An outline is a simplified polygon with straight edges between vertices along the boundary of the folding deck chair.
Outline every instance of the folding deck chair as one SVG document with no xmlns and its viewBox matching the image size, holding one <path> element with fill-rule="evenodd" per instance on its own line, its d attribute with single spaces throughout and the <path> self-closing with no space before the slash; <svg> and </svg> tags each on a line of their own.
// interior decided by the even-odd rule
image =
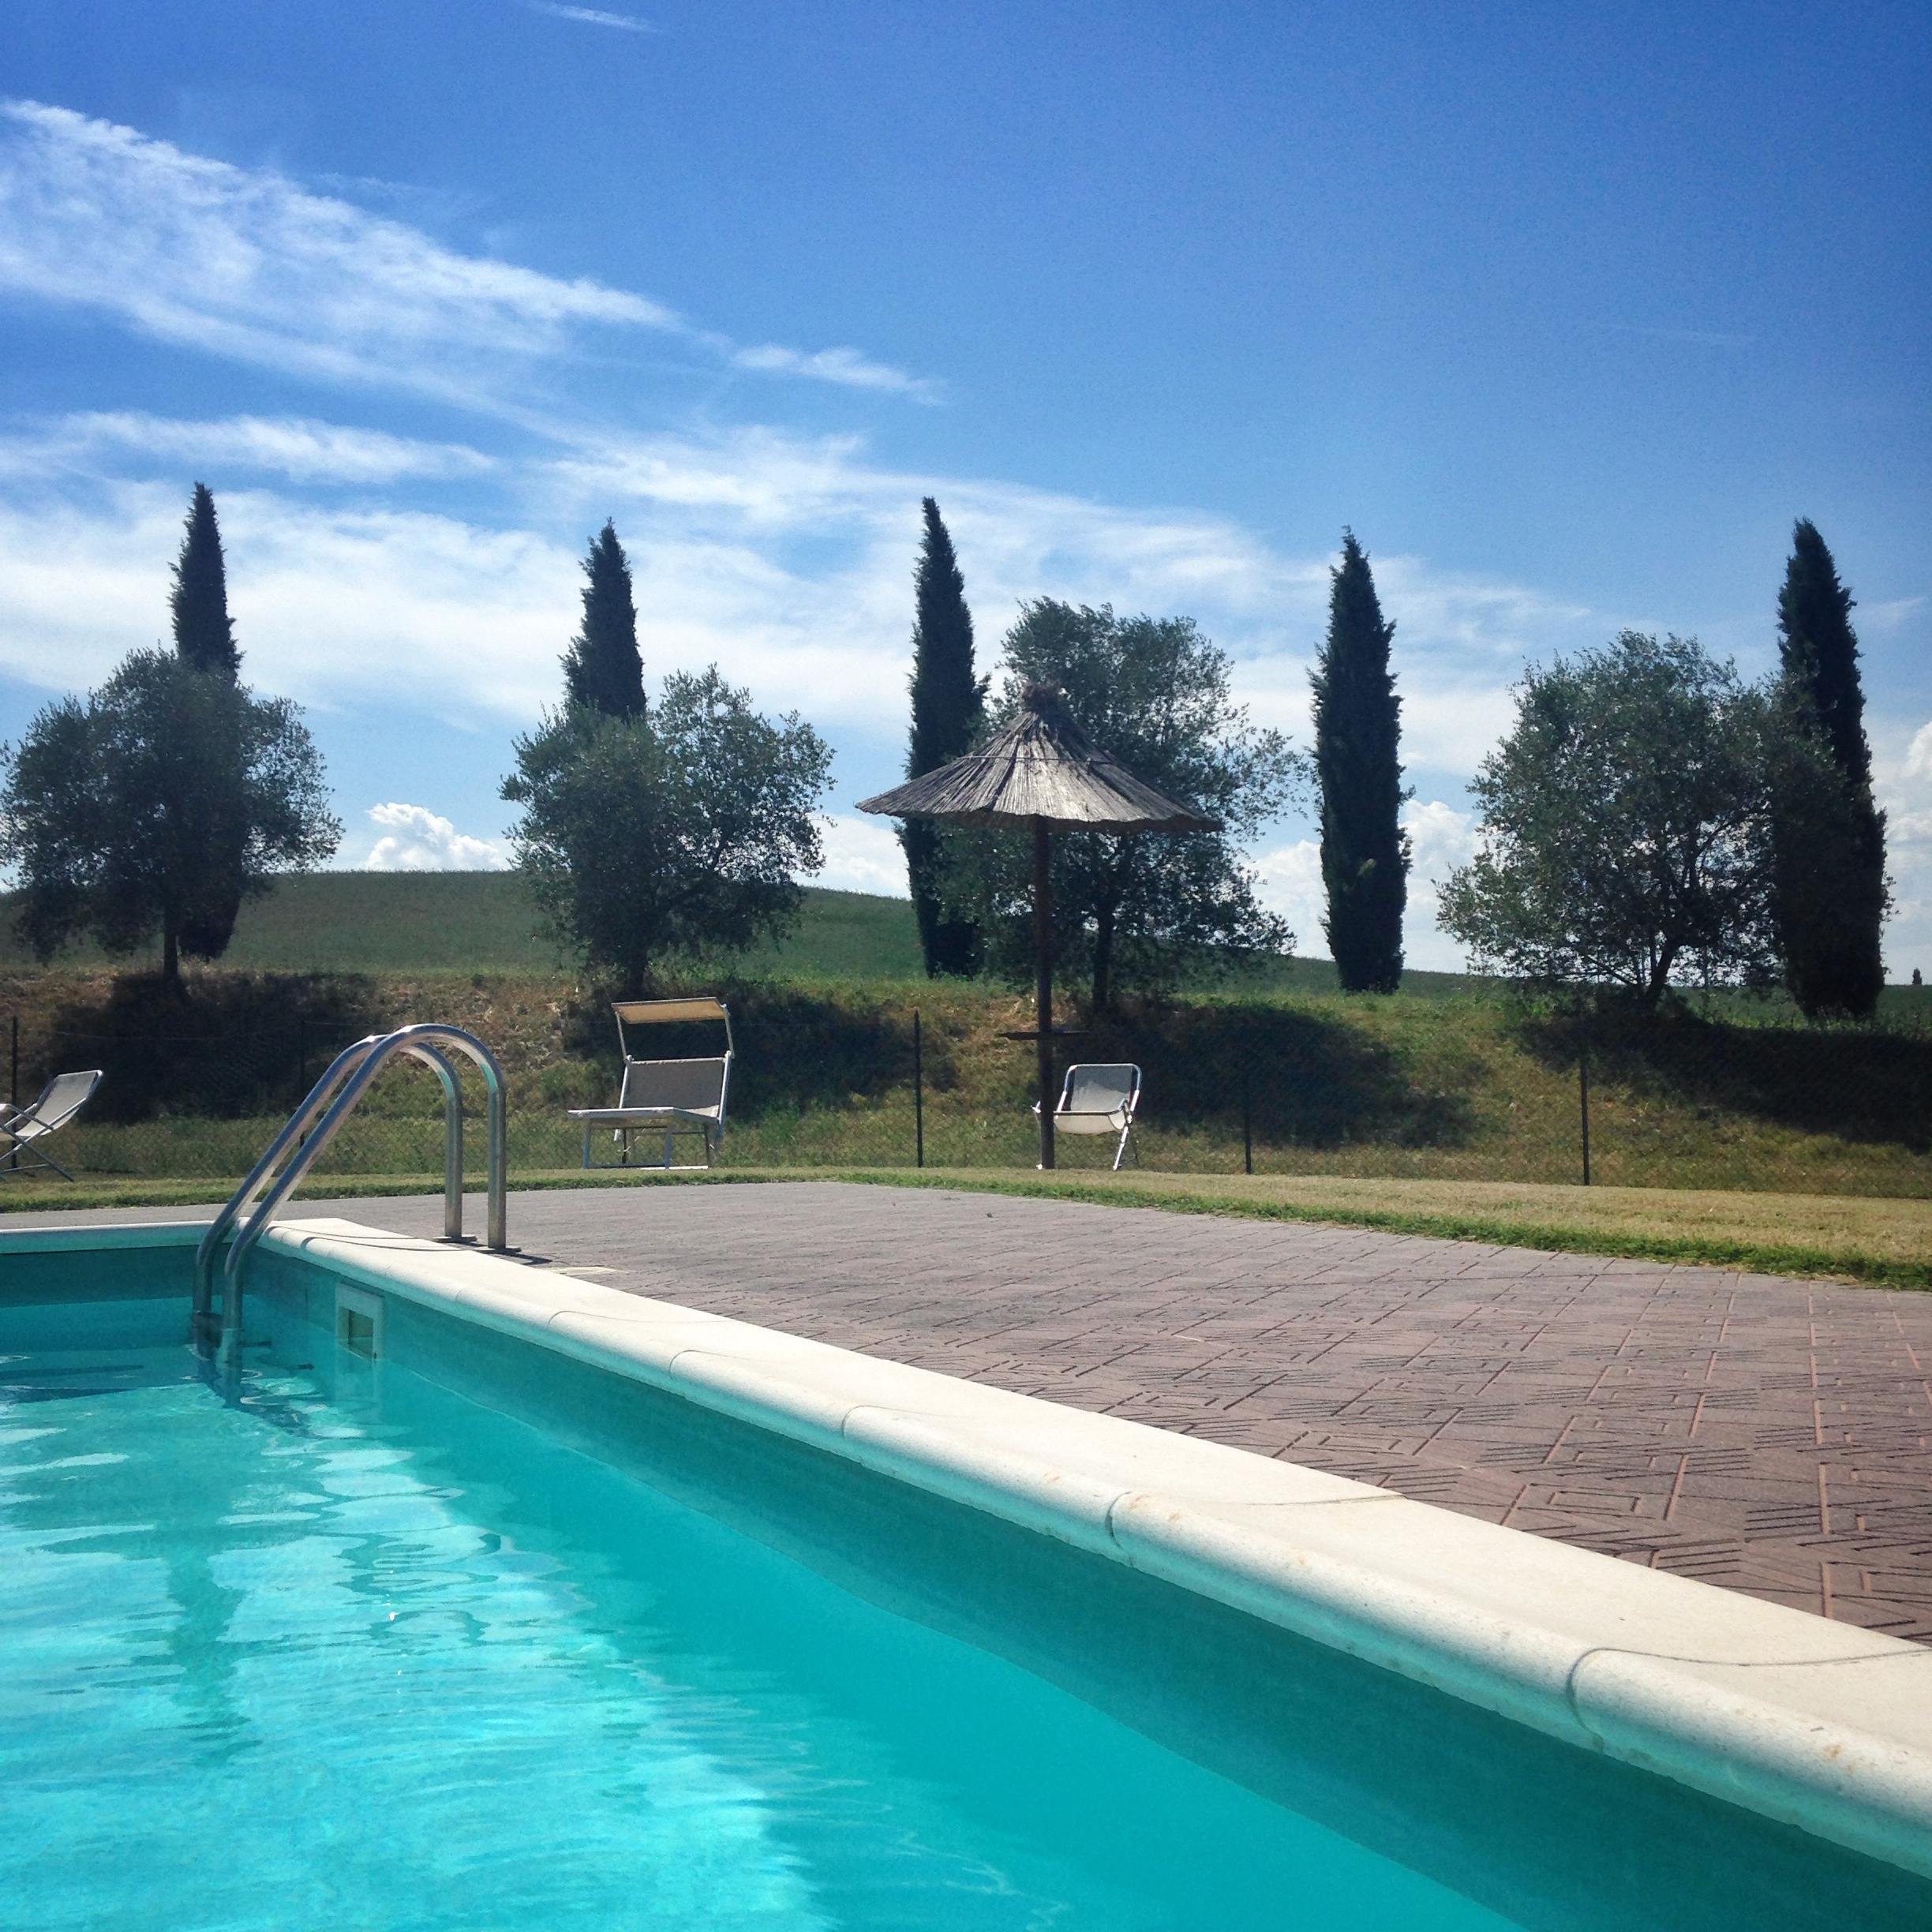
<svg viewBox="0 0 1932 1932">
<path fill-rule="evenodd" d="M 1141 1069 L 1136 1065 L 1085 1063 L 1069 1066 L 1053 1120 L 1056 1134 L 1119 1135 L 1113 1167 L 1118 1171 L 1129 1151 L 1141 1087 Z"/>
<path fill-rule="evenodd" d="M 103 1076 L 101 1069 L 64 1073 L 55 1076 L 36 1099 L 24 1108 L 11 1109 L 0 1103 L 0 1174 L 21 1171 L 25 1155 L 32 1163 L 51 1167 L 71 1181 L 74 1175 L 37 1144 L 73 1121 L 88 1100 Z"/>
<path fill-rule="evenodd" d="M 678 1137 L 698 1134 L 703 1140 L 703 1167 L 709 1168 L 723 1133 L 733 1049 L 729 1013 L 722 1001 L 706 998 L 615 1003 L 613 1006 L 624 1064 L 618 1103 L 614 1107 L 570 1110 L 568 1118 L 584 1124 L 583 1166 L 659 1166 L 667 1171 L 696 1171 L 698 1163 L 673 1166 L 674 1144 Z M 680 1059 L 633 1058 L 626 1028 L 671 1022 L 702 1022 L 722 1021 L 726 1048 L 722 1055 Z M 632 1163 L 631 1136 L 642 1132 L 663 1135 L 663 1160 Z M 597 1129 L 608 1129 L 622 1151 L 616 1163 L 593 1163 L 591 1158 L 592 1133 Z"/>
</svg>

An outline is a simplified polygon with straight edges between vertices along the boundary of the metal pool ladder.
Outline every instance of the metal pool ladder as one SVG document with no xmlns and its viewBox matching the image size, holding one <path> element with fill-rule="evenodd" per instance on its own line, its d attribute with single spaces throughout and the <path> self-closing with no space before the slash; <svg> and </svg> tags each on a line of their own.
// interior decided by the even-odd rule
<svg viewBox="0 0 1932 1932">
<path fill-rule="evenodd" d="M 500 1252 L 507 1249 L 507 1101 L 502 1069 L 492 1053 L 474 1035 L 453 1025 L 431 1021 L 365 1037 L 339 1053 L 204 1234 L 196 1256 L 193 1307 L 195 1340 L 204 1346 L 217 1343 L 223 1367 L 239 1369 L 242 1349 L 242 1271 L 247 1259 L 280 1205 L 298 1185 L 383 1069 L 398 1056 L 414 1058 L 437 1073 L 445 1099 L 444 1239 L 462 1240 L 463 1181 L 463 1115 L 459 1084 L 446 1048 L 466 1054 L 481 1071 L 486 1086 L 489 1130 L 487 1247 Z M 215 1265 L 223 1244 L 239 1222 L 224 1259 L 219 1328 L 214 1308 Z"/>
</svg>

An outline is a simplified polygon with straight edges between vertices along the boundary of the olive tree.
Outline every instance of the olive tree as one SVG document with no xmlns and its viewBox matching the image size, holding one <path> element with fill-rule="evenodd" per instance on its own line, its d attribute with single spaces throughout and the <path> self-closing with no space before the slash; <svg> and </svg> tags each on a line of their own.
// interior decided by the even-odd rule
<svg viewBox="0 0 1932 1932">
<path fill-rule="evenodd" d="M 1028 605 L 1004 641 L 1006 677 L 994 724 L 1010 717 L 1028 683 L 1057 684 L 1088 737 L 1160 790 L 1193 803 L 1222 824 L 1222 831 L 1180 837 L 1063 832 L 1054 836 L 1052 884 L 1057 952 L 1062 970 L 1088 977 L 1094 1010 L 1106 1013 L 1121 986 L 1162 991 L 1181 974 L 1250 950 L 1286 951 L 1294 940 L 1282 919 L 1260 904 L 1241 846 L 1285 808 L 1305 781 L 1306 763 L 1278 732 L 1256 728 L 1231 696 L 1230 660 L 1189 618 L 1117 617 L 1113 612 L 1041 599 Z M 998 918 L 996 958 L 1011 971 L 1030 972 L 1030 856 L 991 835 L 981 841 L 987 897 Z"/>
<path fill-rule="evenodd" d="M 569 704 L 515 743 L 517 769 L 502 785 L 503 797 L 523 809 L 512 833 L 515 857 L 551 934 L 593 971 L 612 975 L 628 996 L 643 992 L 664 956 L 739 952 L 789 928 L 802 900 L 798 880 L 823 864 L 816 808 L 829 782 L 830 750 L 795 713 L 771 722 L 753 710 L 747 692 L 727 686 L 716 670 L 668 676 L 656 706 L 629 717 Z"/>
<path fill-rule="evenodd" d="M 1621 987 L 1653 1005 L 1675 981 L 1770 985 L 1780 968 L 1772 905 L 1769 774 L 1775 756 L 1802 756 L 1802 747 L 1785 743 L 1777 705 L 1690 640 L 1625 631 L 1605 648 L 1529 672 L 1518 694 L 1515 727 L 1481 766 L 1472 788 L 1481 808 L 1481 849 L 1440 890 L 1439 923 L 1468 949 L 1475 964 L 1541 985 L 1586 984 Z"/>
<path fill-rule="evenodd" d="M 177 653 L 135 651 L 96 693 L 57 702 L 34 718 L 17 749 L 8 751 L 0 800 L 0 858 L 18 877 L 16 923 L 42 960 L 85 934 L 111 957 L 127 956 L 160 938 L 163 980 L 178 984 L 182 957 L 217 957 L 228 943 L 235 905 L 269 889 L 277 873 L 309 869 L 333 854 L 343 829 L 329 811 L 321 761 L 294 704 L 256 696 L 223 668 L 202 669 Z"/>
</svg>

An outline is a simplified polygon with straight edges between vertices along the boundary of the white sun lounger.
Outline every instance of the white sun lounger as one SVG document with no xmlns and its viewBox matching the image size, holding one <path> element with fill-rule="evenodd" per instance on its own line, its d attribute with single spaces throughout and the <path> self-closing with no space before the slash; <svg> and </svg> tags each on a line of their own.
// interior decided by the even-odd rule
<svg viewBox="0 0 1932 1932">
<path fill-rule="evenodd" d="M 37 1144 L 70 1122 L 84 1107 L 103 1077 L 100 1069 L 64 1073 L 55 1076 L 36 1100 L 19 1110 L 0 1107 L 0 1174 L 20 1171 L 24 1157 L 30 1157 L 27 1163 L 50 1166 L 72 1181 L 73 1175 Z"/>
<path fill-rule="evenodd" d="M 570 1110 L 568 1118 L 583 1125 L 583 1166 L 647 1165 L 668 1171 L 690 1171 L 710 1166 L 724 1130 L 733 1050 L 729 1013 L 722 1001 L 708 998 L 619 1002 L 613 1005 L 624 1062 L 618 1103 L 612 1107 Z M 680 1059 L 635 1059 L 626 1028 L 670 1022 L 698 1022 L 722 1021 L 726 1048 L 721 1055 Z M 663 1136 L 662 1161 L 632 1161 L 632 1136 L 646 1133 Z M 593 1133 L 608 1129 L 621 1150 L 616 1163 L 593 1163 L 591 1158 Z M 680 1136 L 701 1136 L 705 1156 L 702 1163 L 674 1164 L 675 1144 Z"/>
<path fill-rule="evenodd" d="M 1141 1069 L 1136 1065 L 1085 1063 L 1069 1066 L 1053 1120 L 1056 1134 L 1099 1135 L 1118 1134 L 1119 1138 L 1112 1166 L 1118 1171 L 1129 1151 L 1141 1086 Z"/>
</svg>

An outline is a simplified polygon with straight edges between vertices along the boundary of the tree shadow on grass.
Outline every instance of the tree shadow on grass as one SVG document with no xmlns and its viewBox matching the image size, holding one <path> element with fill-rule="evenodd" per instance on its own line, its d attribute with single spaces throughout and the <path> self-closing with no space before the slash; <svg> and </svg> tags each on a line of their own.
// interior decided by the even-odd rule
<svg viewBox="0 0 1932 1932">
<path fill-rule="evenodd" d="M 122 974 L 104 990 L 67 1002 L 54 1012 L 42 1051 L 47 1064 L 22 1070 L 24 1093 L 62 1070 L 99 1067 L 104 1075 L 89 1114 L 98 1121 L 131 1124 L 166 1114 L 209 1118 L 238 1118 L 291 1110 L 339 1047 L 388 1024 L 387 1001 L 377 983 L 360 975 L 223 973 L 185 978 L 178 990 L 165 987 L 158 974 Z"/>
<path fill-rule="evenodd" d="M 1472 1101 L 1467 1094 L 1429 1090 L 1416 1082 L 1401 1054 L 1361 1029 L 1335 1020 L 1271 1004 L 1229 1003 L 1151 1011 L 1140 1016 L 1095 1021 L 1087 1039 L 1069 1043 L 1063 1058 L 1133 1061 L 1144 1069 L 1144 1116 L 1150 1121 L 1239 1125 L 1246 1107 L 1257 1142 L 1324 1148 L 1365 1140 L 1415 1148 L 1465 1144 L 1476 1125 Z"/>
<path fill-rule="evenodd" d="M 1473 1130 L 1473 1107 L 1466 1094 L 1428 1091 L 1413 1079 L 1402 1055 L 1357 1027 L 1269 1003 L 1154 1007 L 1103 1021 L 1058 1049 L 1056 1061 L 1130 1060 L 1143 1066 L 1149 1121 L 1240 1129 L 1245 1097 L 1258 1143 L 1321 1148 L 1369 1140 L 1416 1148 L 1461 1144 Z M 717 987 L 730 1005 L 736 1047 L 730 1113 L 744 1120 L 874 1100 L 912 1085 L 913 1061 L 910 1012 L 856 995 L 756 983 Z M 567 1020 L 567 1050 L 607 1068 L 612 1094 L 617 1082 L 616 1033 L 608 995 L 586 995 Z M 952 1024 L 929 1014 L 923 1034 L 923 1076 L 929 1094 L 945 1093 L 960 1084 L 960 1045 Z M 652 1028 L 650 1057 L 678 1058 L 717 1053 L 722 1039 L 716 1022 Z M 1001 1043 L 1002 1074 L 1025 1077 L 1032 1050 L 1018 1043 Z M 633 1052 L 648 1050 L 635 1033 Z"/>
<path fill-rule="evenodd" d="M 1621 1089 L 1634 1098 L 1696 1110 L 1709 1119 L 1724 1114 L 1748 1117 L 1800 1132 L 1858 1143 L 1900 1147 L 1918 1155 L 1932 1150 L 1932 1039 L 1860 1028 L 1822 1028 L 1729 1024 L 1679 1008 L 1652 1013 L 1616 1009 L 1589 1021 L 1588 1043 L 1593 1082 Z M 1518 1035 L 1528 1052 L 1551 1068 L 1575 1068 L 1582 1035 L 1575 1019 L 1528 1016 L 1518 1022 Z"/>
</svg>

